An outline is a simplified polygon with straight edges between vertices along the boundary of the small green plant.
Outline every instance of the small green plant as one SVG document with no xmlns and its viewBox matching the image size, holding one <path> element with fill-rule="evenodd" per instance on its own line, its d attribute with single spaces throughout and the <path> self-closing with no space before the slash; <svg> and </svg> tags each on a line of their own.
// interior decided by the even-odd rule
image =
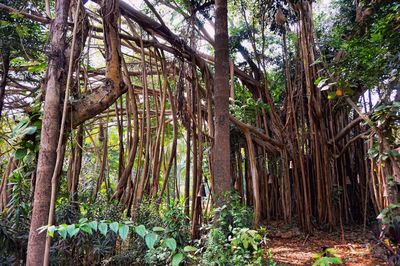
<svg viewBox="0 0 400 266">
<path fill-rule="evenodd" d="M 245 265 L 246 263 L 250 265 L 262 265 L 262 248 L 260 247 L 260 243 L 263 238 L 256 230 L 252 230 L 247 228 L 234 228 L 232 233 L 234 234 L 230 240 L 230 247 L 233 254 L 232 258 L 232 262 L 236 265 Z"/>
<path fill-rule="evenodd" d="M 190 246 L 181 247 L 177 245 L 177 241 L 171 237 L 166 237 L 161 234 L 167 230 L 162 227 L 155 227 L 151 230 L 148 229 L 143 225 L 134 226 L 132 222 L 128 221 L 120 222 L 101 220 L 103 221 L 89 221 L 85 218 L 81 218 L 77 224 L 66 224 L 39 227 L 39 233 L 46 231 L 50 237 L 55 237 L 57 233 L 61 238 L 65 239 L 75 237 L 80 233 L 83 234 L 92 235 L 95 233 L 99 233 L 105 236 L 110 233 L 114 233 L 120 237 L 122 241 L 126 240 L 131 228 L 133 228 L 135 233 L 143 239 L 146 245 L 147 249 L 145 257 L 145 263 L 152 265 L 162 265 L 169 264 L 173 266 L 177 266 L 184 261 L 187 255 L 196 251 L 197 251 L 197 248 Z"/>
<path fill-rule="evenodd" d="M 210 266 L 215 265 L 225 265 L 228 261 L 230 253 L 228 249 L 229 243 L 227 243 L 227 239 L 223 232 L 218 228 L 214 228 L 209 232 L 205 251 L 202 258 L 202 264 L 209 264 Z"/>
<path fill-rule="evenodd" d="M 109 221 L 101 220 L 103 221 L 91 221 L 89 222 L 87 218 L 81 218 L 77 224 L 65 224 L 48 226 L 44 226 L 39 229 L 39 233 L 46 231 L 50 237 L 54 237 L 57 232 L 64 240 L 68 237 L 73 237 L 77 235 L 81 232 L 86 233 L 90 235 L 97 231 L 103 235 L 107 235 L 108 232 L 111 231 L 119 235 L 122 240 L 124 240 L 127 238 L 129 231 L 129 227 L 133 225 L 130 221 L 126 221 L 121 223 Z"/>
<path fill-rule="evenodd" d="M 165 237 L 161 234 L 167 230 L 161 227 L 155 227 L 151 230 L 146 229 L 144 225 L 140 225 L 135 228 L 135 232 L 144 239 L 148 250 L 145 257 L 146 263 L 153 265 L 164 265 L 169 262 L 173 266 L 178 266 L 186 257 L 185 253 L 195 252 L 197 249 L 191 246 L 185 246 L 183 249 L 177 245 L 177 241 L 171 237 Z"/>
<path fill-rule="evenodd" d="M 212 228 L 209 234 L 206 249 L 202 258 L 202 264 L 213 265 L 263 265 L 263 249 L 261 248 L 261 244 L 263 237 L 255 230 L 247 228 L 233 228 L 231 234 L 227 237 L 220 228 Z"/>
<path fill-rule="evenodd" d="M 313 264 L 313 266 L 324 266 L 335 265 L 339 265 L 343 263 L 341 259 L 342 258 L 337 257 L 336 255 L 336 251 L 332 248 L 327 248 L 320 252 L 313 255 L 313 259 L 315 259 L 315 261 Z"/>
<path fill-rule="evenodd" d="M 241 204 L 237 195 L 233 193 L 226 195 L 226 204 L 216 210 L 219 214 L 218 219 L 210 231 L 208 235 L 206 244 L 204 248 L 205 250 L 202 256 L 201 263 L 203 265 L 273 265 L 270 256 L 266 262 L 263 258 L 263 250 L 261 246 L 265 239 L 259 232 L 266 233 L 264 229 L 259 231 L 251 229 L 253 214 L 249 208 Z"/>
<path fill-rule="evenodd" d="M 216 209 L 215 212 L 219 213 L 219 220 L 218 222 L 219 226 L 224 232 L 227 236 L 232 230 L 232 228 L 249 228 L 253 226 L 253 212 L 251 208 L 240 203 L 239 196 L 235 193 L 227 193 L 226 197 L 226 204 L 221 207 Z"/>
<path fill-rule="evenodd" d="M 189 225 L 190 218 L 185 215 L 183 210 L 182 205 L 176 205 L 170 204 L 162 211 L 163 215 L 162 220 L 163 218 L 163 223 L 165 227 L 165 234 L 173 238 L 179 243 L 177 244 L 182 246 L 187 245 L 190 240 L 190 223 Z"/>
</svg>

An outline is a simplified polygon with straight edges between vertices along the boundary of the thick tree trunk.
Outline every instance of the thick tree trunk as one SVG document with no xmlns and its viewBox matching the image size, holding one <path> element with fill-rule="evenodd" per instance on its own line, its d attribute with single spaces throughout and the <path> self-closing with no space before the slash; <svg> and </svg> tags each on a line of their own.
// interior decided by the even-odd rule
<svg viewBox="0 0 400 266">
<path fill-rule="evenodd" d="M 45 87 L 46 93 L 44 105 L 44 115 L 41 134 L 41 138 L 34 198 L 34 202 L 29 237 L 27 255 L 27 265 L 43 265 L 43 258 L 45 247 L 46 233 L 38 234 L 38 228 L 47 224 L 50 204 L 51 188 L 51 180 L 56 162 L 57 152 L 56 152 L 59 134 L 61 118 L 61 104 L 60 97 L 62 80 L 65 75 L 66 63 L 64 52 L 66 48 L 66 40 L 68 11 L 70 2 L 69 0 L 58 0 L 56 6 L 56 17 L 52 23 L 50 30 L 50 43 L 49 62 L 45 80 Z"/>
<path fill-rule="evenodd" d="M 222 194 L 230 189 L 231 184 L 230 179 L 230 143 L 229 120 L 229 59 L 228 40 L 227 17 L 227 0 L 215 0 L 215 7 L 216 16 L 215 25 L 215 59 L 214 102 L 215 110 L 214 115 L 215 131 L 213 152 L 214 152 L 213 160 L 214 188 L 215 197 L 217 205 L 222 204 Z"/>
</svg>

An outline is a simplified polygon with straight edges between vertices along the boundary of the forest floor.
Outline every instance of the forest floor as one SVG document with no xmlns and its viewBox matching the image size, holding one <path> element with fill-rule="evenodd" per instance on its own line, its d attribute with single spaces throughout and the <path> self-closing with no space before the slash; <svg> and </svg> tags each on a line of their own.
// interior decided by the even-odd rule
<svg viewBox="0 0 400 266">
<path fill-rule="evenodd" d="M 272 254 L 274 260 L 280 265 L 312 265 L 314 261 L 313 255 L 320 252 L 325 248 L 334 248 L 336 252 L 336 256 L 340 257 L 345 265 L 353 266 L 358 265 L 372 266 L 387 265 L 384 259 L 384 250 L 379 246 L 370 229 L 367 228 L 365 234 L 362 227 L 349 227 L 344 229 L 344 241 L 343 243 L 341 231 L 332 233 L 320 231 L 315 231 L 311 236 L 300 232 L 298 228 L 291 228 L 278 223 L 272 223 L 267 226 L 269 233 L 268 247 Z"/>
</svg>

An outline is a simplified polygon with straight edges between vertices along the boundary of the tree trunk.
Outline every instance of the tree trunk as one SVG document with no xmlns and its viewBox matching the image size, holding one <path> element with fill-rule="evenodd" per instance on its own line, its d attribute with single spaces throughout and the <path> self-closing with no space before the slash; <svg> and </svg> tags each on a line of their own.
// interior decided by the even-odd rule
<svg viewBox="0 0 400 266">
<path fill-rule="evenodd" d="M 46 237 L 46 233 L 38 234 L 38 228 L 47 224 L 50 204 L 51 192 L 51 180 L 56 162 L 57 152 L 56 152 L 59 134 L 61 118 L 61 102 L 60 98 L 62 81 L 66 70 L 66 62 L 64 52 L 66 48 L 67 19 L 70 0 L 59 0 L 56 4 L 56 16 L 50 28 L 50 43 L 49 62 L 45 80 L 45 87 L 46 93 L 44 105 L 44 115 L 42 128 L 35 189 L 34 200 L 27 252 L 27 265 L 43 265 L 44 254 Z"/>
<path fill-rule="evenodd" d="M 216 16 L 215 25 L 215 74 L 214 87 L 215 125 L 215 131 L 213 152 L 214 152 L 213 160 L 214 182 L 215 186 L 214 189 L 216 204 L 219 205 L 223 202 L 222 194 L 230 189 L 231 184 L 230 179 L 230 143 L 229 120 L 229 68 L 228 32 L 227 25 L 227 0 L 215 0 L 215 7 Z"/>
<path fill-rule="evenodd" d="M 0 118 L 1 118 L 5 95 L 5 90 L 7 82 L 7 78 L 9 70 L 10 62 L 10 53 L 8 49 L 4 49 L 2 52 L 2 61 L 3 67 L 2 71 L 3 71 L 0 84 Z"/>
</svg>

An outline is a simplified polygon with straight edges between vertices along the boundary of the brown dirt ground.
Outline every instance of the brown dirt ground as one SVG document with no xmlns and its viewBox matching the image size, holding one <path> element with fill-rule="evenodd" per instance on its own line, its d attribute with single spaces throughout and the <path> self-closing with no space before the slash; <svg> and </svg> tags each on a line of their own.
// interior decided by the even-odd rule
<svg viewBox="0 0 400 266">
<path fill-rule="evenodd" d="M 314 262 L 313 255 L 321 251 L 325 248 L 334 248 L 338 257 L 340 257 L 345 265 L 353 266 L 357 265 L 370 266 L 387 265 L 384 259 L 384 250 L 380 247 L 368 228 L 364 234 L 362 227 L 353 227 L 344 229 L 344 236 L 345 240 L 343 243 L 341 232 L 333 232 L 331 233 L 319 231 L 315 231 L 311 236 L 300 232 L 297 228 L 288 228 L 281 224 L 276 223 L 267 226 L 268 232 L 270 232 L 267 246 L 271 252 L 274 260 L 280 265 L 310 265 Z"/>
</svg>

